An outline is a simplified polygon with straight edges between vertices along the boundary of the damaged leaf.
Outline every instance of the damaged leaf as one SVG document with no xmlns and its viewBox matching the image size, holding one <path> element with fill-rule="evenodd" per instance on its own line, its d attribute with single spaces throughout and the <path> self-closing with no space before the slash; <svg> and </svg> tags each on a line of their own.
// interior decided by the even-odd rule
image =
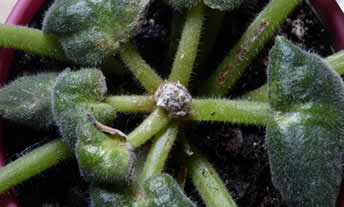
<svg viewBox="0 0 344 207">
<path fill-rule="evenodd" d="M 129 183 L 134 170 L 135 156 L 131 147 L 121 136 L 112 136 L 104 134 L 97 128 L 95 123 L 96 121 L 93 116 L 88 114 L 86 117 L 79 122 L 77 129 L 77 140 L 75 152 L 81 172 L 81 173 L 85 179 L 91 182 L 102 183 L 122 183 L 124 184 Z"/>
</svg>

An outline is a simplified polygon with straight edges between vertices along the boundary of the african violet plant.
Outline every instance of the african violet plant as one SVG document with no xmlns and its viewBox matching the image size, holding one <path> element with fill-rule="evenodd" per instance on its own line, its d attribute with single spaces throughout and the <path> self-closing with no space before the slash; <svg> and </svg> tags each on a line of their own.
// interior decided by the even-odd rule
<svg viewBox="0 0 344 207">
<path fill-rule="evenodd" d="M 68 68 L 60 73 L 47 73 L 22 77 L 0 90 L 0 112 L 2 117 L 28 126 L 43 129 L 53 125 L 57 125 L 61 137 L 27 154 L 0 170 L 0 193 L 73 155 L 78 162 L 81 176 L 90 184 L 90 202 L 92 207 L 109 206 L 144 206 L 149 207 L 196 206 L 182 191 L 183 184 L 167 174 L 162 173 L 168 155 L 184 122 L 189 120 L 206 121 L 218 121 L 245 124 L 267 125 L 267 142 L 273 183 L 287 203 L 298 206 L 334 206 L 341 182 L 342 145 L 344 109 L 343 82 L 335 71 L 344 73 L 343 53 L 339 53 L 325 59 L 304 51 L 282 37 L 278 37 L 269 57 L 268 78 L 269 92 L 265 86 L 242 97 L 250 100 L 231 100 L 215 98 L 198 99 L 192 97 L 187 88 L 196 57 L 206 10 L 204 6 L 229 12 L 240 5 L 241 0 L 195 0 L 191 1 L 171 0 L 166 2 L 179 10 L 187 9 L 185 22 L 170 75 L 167 80 L 162 80 L 140 56 L 131 41 L 144 21 L 151 0 L 56 0 L 45 16 L 42 31 L 16 26 L 0 25 L 0 45 L 23 50 L 67 61 L 87 67 L 74 71 Z M 249 27 L 237 44 L 200 89 L 201 96 L 219 97 L 225 95 L 275 32 L 279 25 L 298 4 L 300 0 L 272 0 Z M 200 150 L 184 139 L 185 161 L 188 174 L 207 206 L 236 206 L 218 175 Z M 120 67 L 112 55 L 119 55 L 129 70 L 133 73 L 149 94 L 141 96 L 108 96 L 104 74 L 99 69 Z M 118 112 L 151 113 L 134 131 L 127 135 L 111 126 Z M 135 150 L 154 137 L 148 154 Z"/>
</svg>

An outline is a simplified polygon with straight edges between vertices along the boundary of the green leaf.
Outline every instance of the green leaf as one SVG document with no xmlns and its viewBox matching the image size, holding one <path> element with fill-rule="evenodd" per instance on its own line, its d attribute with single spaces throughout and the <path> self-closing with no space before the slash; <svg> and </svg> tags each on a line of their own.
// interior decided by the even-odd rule
<svg viewBox="0 0 344 207">
<path fill-rule="evenodd" d="M 240 6 L 243 0 L 203 0 L 205 5 L 206 5 L 213 9 L 217 9 L 223 11 L 230 11 Z"/>
<path fill-rule="evenodd" d="M 135 160 L 135 156 L 130 145 L 122 137 L 114 135 L 110 136 L 103 133 L 96 127 L 96 121 L 93 116 L 87 115 L 84 119 L 79 122 L 77 129 L 77 134 L 78 140 L 76 144 L 75 154 L 78 161 L 81 173 L 87 181 L 99 183 L 121 183 L 125 184 L 130 182 L 133 173 Z"/>
<path fill-rule="evenodd" d="M 84 69 L 74 72 L 67 69 L 58 76 L 52 93 L 52 109 L 55 122 L 58 127 L 64 142 L 74 149 L 76 138 L 76 130 L 78 122 L 87 114 L 92 114 L 99 122 L 110 125 L 116 116 L 114 109 L 109 105 L 101 103 L 107 90 L 105 79 L 101 71 L 94 69 Z"/>
<path fill-rule="evenodd" d="M 342 167 L 344 104 L 344 87 L 341 79 L 319 56 L 304 51 L 300 49 L 281 37 L 277 37 L 275 45 L 270 54 L 270 64 L 268 69 L 269 99 L 272 111 L 267 127 L 267 141 L 273 184 L 279 190 L 286 201 L 297 206 L 335 206 L 336 199 L 340 188 L 341 181 Z"/>
<path fill-rule="evenodd" d="M 142 194 L 141 191 L 141 186 L 139 185 L 147 155 L 147 152 L 143 150 L 140 150 L 136 152 L 137 154 L 137 159 L 135 165 L 135 169 L 134 173 L 132 177 L 132 182 L 128 185 L 118 184 L 114 185 L 112 184 L 108 185 L 104 184 L 92 184 L 90 188 L 90 192 L 91 206 L 94 207 L 114 207 L 112 206 L 121 207 L 134 207 L 132 206 L 138 207 L 137 201 Z"/>
<path fill-rule="evenodd" d="M 56 0 L 47 13 L 44 19 L 43 26 L 44 33 L 49 34 L 54 34 L 58 36 L 63 47 L 67 57 L 73 61 L 83 65 L 98 65 L 102 63 L 104 59 L 115 53 L 122 43 L 126 42 L 133 37 L 142 24 L 147 8 L 152 0 L 96 0 Z"/>
<path fill-rule="evenodd" d="M 30 76 L 26 76 L 19 78 L 0 90 L 0 111 L 1 117 L 5 118 L 10 120 L 30 127 L 37 128 L 46 128 L 53 124 L 54 122 L 51 111 L 50 96 L 53 86 L 57 76 L 57 73 L 43 73 L 38 75 Z"/>
<path fill-rule="evenodd" d="M 145 207 L 169 207 L 173 206 L 184 207 L 195 207 L 196 205 L 192 203 L 192 201 L 186 197 L 182 190 L 174 179 L 170 176 L 166 174 L 161 174 L 159 175 L 153 176 L 146 180 L 144 184 L 144 196 L 143 198 Z"/>
<path fill-rule="evenodd" d="M 121 191 L 120 190 L 116 190 L 114 186 L 98 185 L 94 185 L 94 184 L 90 186 L 90 190 L 91 206 L 94 207 L 134 207 L 134 204 L 133 199 L 130 195 L 130 193 Z M 125 190 L 126 187 L 121 188 Z"/>
</svg>

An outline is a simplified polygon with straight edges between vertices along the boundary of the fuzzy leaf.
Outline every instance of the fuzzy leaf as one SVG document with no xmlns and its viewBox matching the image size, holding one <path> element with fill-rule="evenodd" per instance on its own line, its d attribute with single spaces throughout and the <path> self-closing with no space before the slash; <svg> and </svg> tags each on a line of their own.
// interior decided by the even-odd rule
<svg viewBox="0 0 344 207">
<path fill-rule="evenodd" d="M 173 206 L 184 207 L 195 207 L 196 205 L 191 202 L 185 195 L 175 180 L 170 176 L 166 174 L 162 174 L 153 176 L 146 180 L 144 184 L 144 207 L 169 207 Z"/>
<path fill-rule="evenodd" d="M 102 101 L 107 89 L 104 76 L 101 71 L 94 69 L 83 69 L 72 73 L 68 68 L 58 76 L 52 93 L 52 109 L 55 122 L 58 127 L 64 142 L 74 149 L 76 138 L 76 129 L 79 122 L 86 114 L 91 113 L 99 122 L 110 125 L 115 117 L 115 112 L 113 108 L 107 104 L 99 103 Z"/>
<path fill-rule="evenodd" d="M 283 38 L 279 36 L 270 54 L 270 64 L 268 69 L 269 99 L 272 111 L 267 127 L 267 141 L 273 184 L 279 190 L 286 201 L 297 206 L 334 206 L 340 188 L 342 169 L 342 165 L 344 106 L 344 87 L 340 76 L 325 64 L 319 56 L 303 51 Z"/>
<path fill-rule="evenodd" d="M 37 128 L 46 128 L 53 124 L 53 118 L 51 110 L 50 95 L 55 81 L 58 73 L 44 73 L 40 74 L 31 76 L 26 76 L 19 78 L 0 90 L 0 111 L 1 117 L 5 118 L 10 120 L 30 127 Z"/>
<path fill-rule="evenodd" d="M 91 207 L 134 207 L 134 203 L 132 198 L 129 193 L 128 193 L 114 189 L 114 186 L 94 185 L 93 183 L 90 188 Z M 122 188 L 125 189 L 125 187 Z"/>
<path fill-rule="evenodd" d="M 243 0 L 203 0 L 205 5 L 206 5 L 213 9 L 217 9 L 223 11 L 230 11 L 240 6 Z"/>
<path fill-rule="evenodd" d="M 142 20 L 151 1 L 152 0 L 96 0 L 56 0 L 47 13 L 44 19 L 43 26 L 44 33 L 49 34 L 54 34 L 58 36 L 63 47 L 66 55 L 71 60 L 80 64 L 93 66 L 101 64 L 105 58 L 113 54 L 119 48 L 121 43 L 126 42 L 133 36 L 140 27 Z"/>
<path fill-rule="evenodd" d="M 94 117 L 87 115 L 84 119 L 79 122 L 77 129 L 77 136 L 78 140 L 76 144 L 75 154 L 78 161 L 81 173 L 88 182 L 104 183 L 127 183 L 130 181 L 134 168 L 135 156 L 130 145 L 122 138 L 118 136 L 112 136 L 104 134 L 96 128 Z"/>
</svg>

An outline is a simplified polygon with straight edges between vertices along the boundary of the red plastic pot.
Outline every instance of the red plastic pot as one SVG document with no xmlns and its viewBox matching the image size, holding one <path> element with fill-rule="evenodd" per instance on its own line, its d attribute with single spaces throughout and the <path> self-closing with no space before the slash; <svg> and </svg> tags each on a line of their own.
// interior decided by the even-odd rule
<svg viewBox="0 0 344 207">
<path fill-rule="evenodd" d="M 336 0 L 309 0 L 313 7 L 320 16 L 324 22 L 327 26 L 336 44 L 338 50 L 344 49 L 344 14 L 336 2 Z M 20 25 L 24 25 L 28 24 L 44 2 L 46 0 L 18 0 L 15 6 L 6 21 L 6 24 Z M 4 85 L 7 78 L 7 74 L 11 63 L 14 56 L 15 50 L 9 49 L 0 48 L 0 86 Z M 18 207 L 15 201 L 15 199 L 11 192 L 0 195 L 0 207 Z M 4 167 L 5 163 L 2 140 L 2 125 L 0 120 L 0 167 Z M 337 203 L 337 207 L 344 207 L 344 181 L 342 187 Z"/>
<path fill-rule="evenodd" d="M 331 33 L 336 44 L 336 46 L 337 50 L 341 50 L 344 49 L 344 14 L 337 3 L 336 0 L 309 0 L 309 3 L 311 3 L 313 7 L 320 16 L 324 23 L 326 24 L 328 29 Z M 342 2 L 344 4 L 344 0 L 338 0 L 338 2 Z"/>
</svg>

